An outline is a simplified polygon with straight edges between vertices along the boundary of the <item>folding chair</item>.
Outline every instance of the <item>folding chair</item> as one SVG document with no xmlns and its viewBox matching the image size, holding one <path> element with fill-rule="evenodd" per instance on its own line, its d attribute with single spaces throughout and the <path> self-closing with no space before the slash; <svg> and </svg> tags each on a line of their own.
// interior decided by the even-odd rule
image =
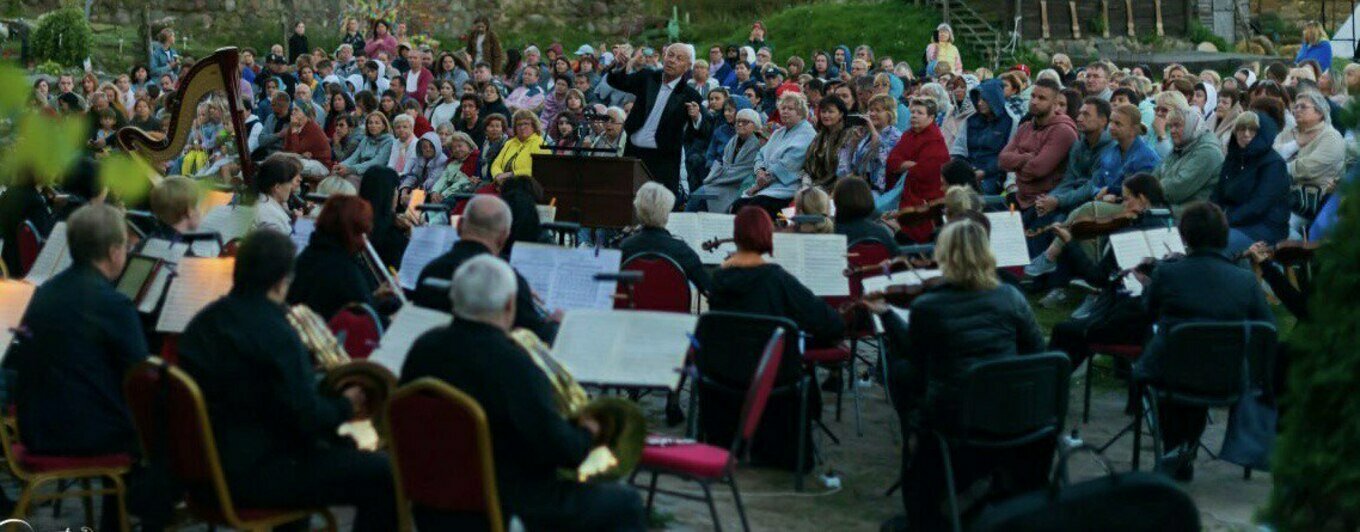
<svg viewBox="0 0 1360 532">
<path fill-rule="evenodd" d="M 361 303 L 352 303 L 339 310 L 328 322 L 328 327 L 340 340 L 347 354 L 354 360 L 365 360 L 376 348 L 383 334 L 382 321 L 371 306 Z"/>
<path fill-rule="evenodd" d="M 98 526 L 94 517 L 93 497 L 97 495 L 116 495 L 120 531 L 127 532 L 130 528 L 126 506 L 126 489 L 122 478 L 130 469 L 133 462 L 132 456 L 125 453 L 84 456 L 44 455 L 30 452 L 18 439 L 17 425 L 11 418 L 0 424 L 0 439 L 7 469 L 21 484 L 20 494 L 10 518 L 22 520 L 26 518 L 32 505 L 47 501 L 78 497 L 82 500 L 86 524 L 90 527 Z M 39 494 L 37 490 L 45 484 L 57 484 L 55 493 Z M 104 479 L 112 486 L 94 489 L 91 480 Z M 62 489 L 61 484 L 78 482 L 82 489 L 71 491 Z M 104 508 L 105 513 L 116 509 Z"/>
<path fill-rule="evenodd" d="M 709 486 L 713 482 L 725 483 L 731 488 L 744 531 L 750 529 L 736 482 L 735 475 L 738 454 L 753 439 L 776 379 L 784 351 L 785 330 L 775 329 L 766 344 L 743 403 L 737 433 L 728 449 L 700 443 L 671 446 L 648 445 L 644 449 L 640 463 L 630 482 L 644 469 L 651 473 L 646 506 L 650 512 L 655 495 L 658 491 L 688 498 L 697 498 L 678 492 L 658 490 L 657 479 L 660 474 L 675 475 L 700 484 L 716 530 L 722 530 Z"/>
<path fill-rule="evenodd" d="M 46 240 L 32 222 L 26 220 L 20 225 L 16 242 L 19 256 L 19 271 L 14 273 L 15 277 L 22 277 L 27 274 L 40 253 Z"/>
<path fill-rule="evenodd" d="M 1142 354 L 1143 346 L 1135 344 L 1089 344 L 1088 348 L 1091 354 L 1087 361 L 1087 366 L 1084 387 L 1083 423 L 1089 423 L 1089 417 L 1092 387 L 1092 382 L 1096 374 L 1093 370 L 1095 358 L 1100 355 L 1108 355 L 1114 358 L 1125 360 L 1131 363 L 1136 361 Z"/>
<path fill-rule="evenodd" d="M 639 254 L 628 259 L 620 267 L 620 271 L 635 271 L 643 273 L 643 279 L 631 287 L 631 301 L 615 299 L 615 309 L 627 309 L 685 313 L 691 313 L 691 287 L 684 271 L 673 258 L 653 251 Z M 622 284 L 618 286 L 618 294 L 628 298 L 629 294 Z"/>
<path fill-rule="evenodd" d="M 413 530 L 413 508 L 468 519 L 470 528 L 487 529 L 497 532 L 504 530 L 498 493 L 490 430 L 486 415 L 476 400 L 456 388 L 427 376 L 398 389 L 386 406 L 383 429 L 388 443 L 397 495 L 400 529 L 404 532 Z"/>
<path fill-rule="evenodd" d="M 135 365 L 124 379 L 124 391 L 146 457 L 164 455 L 174 479 L 186 489 L 186 502 L 192 516 L 211 525 L 222 525 L 237 529 L 265 531 L 281 525 L 307 519 L 314 514 L 320 514 L 326 522 L 326 530 L 336 531 L 335 519 L 326 508 L 289 509 L 266 509 L 237 507 L 227 486 L 205 400 L 198 386 L 188 374 L 154 356 Z"/>
</svg>

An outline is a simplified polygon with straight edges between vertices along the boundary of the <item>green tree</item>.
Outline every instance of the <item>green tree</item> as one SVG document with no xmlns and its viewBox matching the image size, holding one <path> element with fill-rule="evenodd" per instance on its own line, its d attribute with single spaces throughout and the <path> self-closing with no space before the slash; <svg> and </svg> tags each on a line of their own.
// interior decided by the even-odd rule
<svg viewBox="0 0 1360 532">
<path fill-rule="evenodd" d="M 81 8 L 75 7 L 66 7 L 42 16 L 39 20 L 37 27 L 33 32 L 32 43 L 35 54 L 39 60 L 51 60 L 66 66 L 79 66 L 90 54 L 93 32 Z"/>
<path fill-rule="evenodd" d="M 1272 463 L 1273 491 L 1261 518 L 1279 530 L 1346 531 L 1360 530 L 1360 396 L 1355 393 L 1360 379 L 1360 306 L 1353 303 L 1360 290 L 1360 240 L 1347 237 L 1360 231 L 1360 185 L 1347 188 L 1334 238 L 1318 252 L 1310 310 L 1311 321 L 1304 322 L 1290 335 L 1292 364 L 1284 403 L 1287 408 Z"/>
</svg>

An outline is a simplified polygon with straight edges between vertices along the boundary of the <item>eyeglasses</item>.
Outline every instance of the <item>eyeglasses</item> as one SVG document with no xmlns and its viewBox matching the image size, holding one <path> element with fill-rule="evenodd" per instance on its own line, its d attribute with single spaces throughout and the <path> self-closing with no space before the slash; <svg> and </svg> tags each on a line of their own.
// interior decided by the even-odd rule
<svg viewBox="0 0 1360 532">
<path fill-rule="evenodd" d="M 754 122 L 746 119 L 738 119 L 733 122 L 737 125 L 754 125 Z"/>
</svg>

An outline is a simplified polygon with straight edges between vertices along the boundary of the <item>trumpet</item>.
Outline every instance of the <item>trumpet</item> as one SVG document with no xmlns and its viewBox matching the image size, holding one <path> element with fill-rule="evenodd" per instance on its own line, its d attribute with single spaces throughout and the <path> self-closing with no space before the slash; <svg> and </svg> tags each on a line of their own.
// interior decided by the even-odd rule
<svg viewBox="0 0 1360 532">
<path fill-rule="evenodd" d="M 361 449 L 374 450 L 381 446 L 375 426 L 386 402 L 396 387 L 397 377 L 383 366 L 364 360 L 352 360 L 321 317 L 305 305 L 299 304 L 289 308 L 286 315 L 289 324 L 298 334 L 305 348 L 309 351 L 318 370 L 323 375 L 322 388 L 337 393 L 355 385 L 364 390 L 369 401 L 365 408 L 370 414 L 370 418 L 351 422 L 342 426 L 342 432 L 353 437 Z"/>
<path fill-rule="evenodd" d="M 601 425 L 593 450 L 571 475 L 580 482 L 595 478 L 610 480 L 624 477 L 630 474 L 640 460 L 646 437 L 646 421 L 641 411 L 635 403 L 619 397 L 603 397 L 592 400 L 566 368 L 552 358 L 549 346 L 528 329 L 518 328 L 511 333 L 511 337 L 546 375 L 553 388 L 555 400 L 560 413 L 566 418 L 573 421 L 588 415 Z"/>
</svg>

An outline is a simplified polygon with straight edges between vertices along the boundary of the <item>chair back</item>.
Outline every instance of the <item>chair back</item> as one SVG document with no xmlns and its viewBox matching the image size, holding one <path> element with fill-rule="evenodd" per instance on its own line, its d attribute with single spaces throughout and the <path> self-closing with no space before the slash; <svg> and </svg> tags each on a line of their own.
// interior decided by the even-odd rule
<svg viewBox="0 0 1360 532">
<path fill-rule="evenodd" d="M 783 329 L 776 329 L 771 335 L 764 349 L 743 403 L 738 434 L 738 442 L 733 446 L 734 451 L 741 441 L 750 441 L 754 436 L 774 385 L 783 353 L 786 337 Z"/>
<path fill-rule="evenodd" d="M 32 222 L 25 220 L 19 228 L 17 239 L 17 247 L 19 259 L 19 271 L 14 273 L 14 277 L 21 277 L 27 274 L 40 253 L 45 240 Z"/>
<path fill-rule="evenodd" d="M 242 239 L 233 239 L 225 243 L 222 247 L 219 254 L 220 257 L 235 257 L 239 248 Z"/>
<path fill-rule="evenodd" d="M 1176 325 L 1168 333 L 1163 351 L 1157 360 L 1161 366 L 1158 389 L 1190 398 L 1230 404 L 1250 385 L 1267 385 L 1271 379 L 1273 353 L 1276 346 L 1276 328 L 1268 322 L 1248 321 L 1227 321 L 1223 322 L 1193 322 Z"/>
<path fill-rule="evenodd" d="M 387 403 L 384 422 L 398 497 L 404 506 L 406 502 L 434 511 L 485 514 L 493 530 L 501 530 L 502 526 L 489 424 L 483 410 L 476 400 L 454 387 L 435 378 L 425 377 L 401 387 Z M 402 507 L 401 514 L 405 520 L 409 509 Z"/>
<path fill-rule="evenodd" d="M 339 338 L 343 338 L 343 347 L 352 360 L 366 360 L 376 348 L 383 334 L 382 322 L 372 307 L 366 304 L 359 303 L 348 305 L 338 311 L 328 322 L 328 328 Z"/>
<path fill-rule="evenodd" d="M 644 273 L 642 280 L 634 284 L 631 304 L 623 299 L 616 299 L 614 308 L 684 313 L 691 313 L 691 291 L 689 282 L 684 271 L 675 260 L 668 256 L 658 253 L 649 252 L 639 254 L 628 259 L 620 267 L 620 271 L 636 271 Z M 627 296 L 627 289 L 620 283 L 617 293 Z"/>
<path fill-rule="evenodd" d="M 155 357 L 151 357 L 133 366 L 126 375 L 123 388 L 145 456 L 166 461 L 173 478 L 189 492 L 191 505 L 230 522 L 240 522 L 228 490 L 206 404 L 200 388 L 186 372 Z"/>
<path fill-rule="evenodd" d="M 977 447 L 1006 447 L 1026 444 L 1060 432 L 1067 412 L 1069 385 L 1069 361 L 1064 354 L 1055 352 L 1000 358 L 980 361 L 967 368 L 961 376 L 962 388 L 955 419 L 943 419 L 934 427 L 949 438 Z"/>
<path fill-rule="evenodd" d="M 863 238 L 849 244 L 847 261 L 849 267 L 853 269 L 879 264 L 891 258 L 892 254 L 887 246 L 881 242 L 870 238 Z M 850 280 L 850 299 L 860 299 L 863 294 L 862 285 L 858 276 L 852 276 Z"/>
<path fill-rule="evenodd" d="M 698 348 L 694 350 L 694 363 L 706 385 L 721 383 L 730 393 L 745 394 L 756 373 L 770 338 L 776 332 L 782 332 L 782 354 L 777 360 L 774 386 L 779 387 L 797 382 L 803 375 L 797 325 L 785 318 L 735 312 L 709 311 L 699 317 L 695 332 Z"/>
</svg>

